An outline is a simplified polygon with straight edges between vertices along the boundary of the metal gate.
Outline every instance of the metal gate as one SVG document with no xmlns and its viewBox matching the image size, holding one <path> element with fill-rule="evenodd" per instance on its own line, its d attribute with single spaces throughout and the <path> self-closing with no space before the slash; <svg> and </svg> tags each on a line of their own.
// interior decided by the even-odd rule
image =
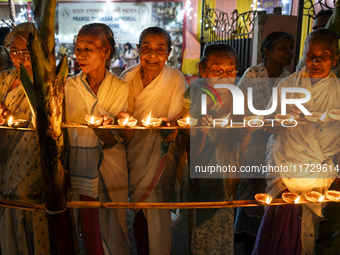
<svg viewBox="0 0 340 255">
<path fill-rule="evenodd" d="M 201 56 L 205 44 L 213 42 L 219 42 L 231 45 L 236 51 L 238 55 L 239 62 L 238 64 L 239 74 L 242 75 L 247 68 L 251 66 L 251 60 L 253 43 L 254 23 L 255 17 L 266 12 L 262 11 L 251 11 L 239 14 L 237 10 L 230 14 L 222 11 L 215 8 L 211 8 L 202 0 L 202 11 L 201 34 L 201 38 L 200 42 L 201 46 Z M 321 10 L 333 9 L 337 0 L 314 0 L 315 4 L 312 0 L 300 0 L 298 13 L 299 19 L 298 33 L 301 37 L 296 38 L 296 44 L 300 46 L 301 38 L 305 38 L 307 34 L 311 31 L 311 26 L 316 14 Z M 308 19 L 307 24 L 309 28 L 305 31 L 305 35 L 301 34 L 302 19 L 307 17 Z M 296 47 L 297 52 L 296 53 L 298 57 L 300 48 L 301 47 Z"/>
</svg>

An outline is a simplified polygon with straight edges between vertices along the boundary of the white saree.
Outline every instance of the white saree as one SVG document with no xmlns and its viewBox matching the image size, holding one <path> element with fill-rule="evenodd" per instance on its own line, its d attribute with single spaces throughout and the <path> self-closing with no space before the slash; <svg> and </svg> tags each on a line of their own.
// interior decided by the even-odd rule
<svg viewBox="0 0 340 255">
<path fill-rule="evenodd" d="M 127 145 L 127 157 L 130 174 L 129 195 L 131 202 L 171 202 L 175 181 L 178 158 L 178 147 L 176 143 L 172 142 L 169 152 L 165 155 L 161 155 L 161 144 L 163 139 L 159 134 L 152 130 L 136 131 L 133 138 Z M 129 96 L 129 104 L 128 111 L 132 112 L 134 117 L 141 125 L 141 119 L 148 117 L 149 114 L 152 110 L 152 117 L 166 117 L 172 120 L 179 116 L 182 110 L 183 102 L 183 96 L 187 86 L 183 74 L 177 70 L 165 65 L 160 73 L 147 87 L 143 88 L 140 72 L 141 63 L 124 72 L 122 76 L 129 84 L 130 89 Z M 148 225 L 149 243 L 150 254 L 170 254 L 171 250 L 171 215 L 169 210 L 149 210 L 143 210 Z"/>
<path fill-rule="evenodd" d="M 32 194 L 40 189 L 42 184 L 41 173 L 41 169 L 37 137 L 35 132 L 31 132 L 7 130 L 0 130 L 0 195 L 1 199 L 30 203 L 41 203 L 41 198 Z M 50 254 L 50 248 L 48 227 L 46 214 L 42 212 L 34 212 L 16 209 L 2 207 L 0 210 L 0 227 L 2 230 L 0 234 L 1 250 L 3 254 L 10 255 L 25 254 L 23 255 L 36 254 Z M 6 105 L 11 111 L 14 118 L 29 120 L 31 117 L 31 111 L 22 84 L 11 90 L 13 83 L 18 76 L 17 69 L 5 70 L 0 75 L 0 101 L 4 101 Z"/>
<path fill-rule="evenodd" d="M 278 135 L 273 143 L 268 145 L 267 154 L 267 163 L 274 166 L 286 166 L 292 171 L 276 173 L 269 173 L 267 176 L 268 180 L 267 191 L 270 195 L 276 197 L 281 194 L 287 187 L 289 191 L 304 195 L 308 191 L 317 191 L 323 193 L 329 188 L 336 175 L 334 169 L 333 156 L 340 151 L 340 140 L 339 123 L 335 121 L 316 123 L 308 122 L 307 120 L 306 124 L 298 124 L 296 128 L 291 132 L 287 131 Z M 308 74 L 306 68 L 299 70 L 279 84 L 278 96 L 281 96 L 280 87 L 301 87 L 311 91 L 311 100 L 304 104 L 308 111 L 315 111 L 323 113 L 327 110 L 336 109 L 340 109 L 340 82 L 331 70 L 329 76 L 312 85 Z M 302 242 L 302 254 L 314 254 L 314 243 L 317 237 L 318 222 L 322 216 L 321 210 L 322 204 L 318 204 L 305 206 L 303 208 L 302 223 L 301 228 L 302 234 L 301 238 Z M 303 98 L 304 94 L 292 93 L 288 98 Z M 327 164 L 327 171 L 317 171 L 317 166 L 321 166 Z M 315 166 L 314 171 L 310 171 L 313 165 Z M 306 171 L 307 163 L 310 170 Z"/>
<path fill-rule="evenodd" d="M 92 129 L 76 128 L 68 128 L 69 148 L 69 158 L 67 166 L 70 172 L 72 192 L 76 194 L 80 194 L 96 198 L 100 201 L 105 202 L 127 202 L 128 198 L 128 175 L 126 159 L 126 153 L 124 145 L 117 143 L 113 148 L 105 149 L 102 148 L 102 143 L 99 138 Z M 105 77 L 100 86 L 96 96 L 92 91 L 86 81 L 86 74 L 82 73 L 67 80 L 65 88 L 66 116 L 67 122 L 76 123 L 84 123 L 84 117 L 86 114 L 99 116 L 105 114 L 113 118 L 127 107 L 128 87 L 126 83 L 115 75 L 107 71 Z M 126 209 L 111 209 L 109 210 L 99 210 L 100 229 L 102 237 L 105 254 L 130 254 L 127 232 L 127 213 Z"/>
</svg>

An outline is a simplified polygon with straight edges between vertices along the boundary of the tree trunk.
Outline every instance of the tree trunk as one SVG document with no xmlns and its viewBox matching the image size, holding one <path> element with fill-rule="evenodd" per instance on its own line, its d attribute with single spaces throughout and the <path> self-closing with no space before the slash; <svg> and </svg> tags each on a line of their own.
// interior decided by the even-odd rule
<svg viewBox="0 0 340 255">
<path fill-rule="evenodd" d="M 30 102 L 33 115 L 34 123 L 38 137 L 42 168 L 43 192 L 48 221 L 51 250 L 52 255 L 63 254 L 75 254 L 78 249 L 72 245 L 72 234 L 74 231 L 70 213 L 66 209 L 67 197 L 65 183 L 65 172 L 63 166 L 63 135 L 61 131 L 62 111 L 62 106 L 64 95 L 64 86 L 68 71 L 66 55 L 58 68 L 56 66 L 54 44 L 55 44 L 54 33 L 55 20 L 56 0 L 33 0 L 34 8 L 34 16 L 36 28 L 35 32 L 29 36 L 28 44 L 32 65 L 34 82 L 31 81 L 23 66 L 21 66 L 21 79 Z"/>
</svg>

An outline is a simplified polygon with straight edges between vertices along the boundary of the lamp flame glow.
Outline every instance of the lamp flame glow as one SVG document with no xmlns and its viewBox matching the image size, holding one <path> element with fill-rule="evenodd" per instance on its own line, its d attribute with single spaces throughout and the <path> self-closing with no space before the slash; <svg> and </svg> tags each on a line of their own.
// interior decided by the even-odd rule
<svg viewBox="0 0 340 255">
<path fill-rule="evenodd" d="M 322 196 L 318 199 L 318 202 L 320 202 L 324 199 L 324 195 Z"/>
<path fill-rule="evenodd" d="M 90 122 L 92 124 L 94 124 L 95 120 L 94 122 L 95 118 L 96 117 L 92 116 Z"/>
<path fill-rule="evenodd" d="M 190 117 L 187 117 L 186 120 L 186 124 L 188 124 L 189 126 L 190 122 Z"/>
<path fill-rule="evenodd" d="M 321 121 L 325 118 L 328 111 L 327 109 L 324 114 L 320 117 L 320 121 Z"/>
<path fill-rule="evenodd" d="M 128 117 L 124 120 L 123 125 L 125 126 L 128 122 L 129 117 L 128 119 Z"/>
<path fill-rule="evenodd" d="M 12 124 L 13 118 L 11 115 L 8 121 L 9 124 Z"/>
<path fill-rule="evenodd" d="M 146 125 L 150 125 L 151 116 L 151 112 L 153 111 L 151 111 L 147 119 L 146 124 Z"/>
<path fill-rule="evenodd" d="M 266 198 L 266 202 L 264 203 L 269 204 L 271 203 L 271 200 L 269 196 Z"/>
<path fill-rule="evenodd" d="M 294 203 L 298 203 L 300 199 L 300 196 L 298 196 L 294 201 Z"/>
<path fill-rule="evenodd" d="M 224 121 L 221 125 L 221 127 L 222 127 L 226 126 L 229 122 L 229 117 L 231 113 L 230 112 L 226 118 L 225 117 L 226 123 Z"/>
</svg>

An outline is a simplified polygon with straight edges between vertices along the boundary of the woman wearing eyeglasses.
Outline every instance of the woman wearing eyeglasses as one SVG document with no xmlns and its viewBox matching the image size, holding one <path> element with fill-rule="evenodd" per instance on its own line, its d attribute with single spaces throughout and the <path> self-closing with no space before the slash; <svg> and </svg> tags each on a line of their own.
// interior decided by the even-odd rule
<svg viewBox="0 0 340 255">
<path fill-rule="evenodd" d="M 107 25 L 99 23 L 92 23 L 82 27 L 77 36 L 75 48 L 75 54 L 82 70 L 79 74 L 67 80 L 65 88 L 66 121 L 73 123 L 84 123 L 85 115 L 104 116 L 104 125 L 108 125 L 119 112 L 127 108 L 128 85 L 124 81 L 108 71 L 110 63 L 115 51 L 115 42 L 112 30 Z M 123 144 L 124 138 L 128 138 L 128 133 L 97 129 L 69 128 L 68 133 L 68 155 L 69 159 L 66 167 L 70 173 L 72 192 L 76 200 L 78 195 L 82 201 L 121 202 L 128 202 L 128 175 L 125 148 Z M 106 250 L 110 254 L 130 254 L 129 243 L 127 235 L 127 209 L 119 209 L 101 210 L 95 209 L 80 209 L 80 222 L 85 254 L 102 255 Z"/>
<path fill-rule="evenodd" d="M 193 193 L 193 201 L 198 202 L 214 202 L 229 201 L 234 198 L 239 168 L 252 132 L 253 128 L 245 128 L 241 129 L 190 129 L 190 168 Z M 232 116 L 233 106 L 233 98 L 230 90 L 215 88 L 214 84 L 234 84 L 236 76 L 237 55 L 234 49 L 226 44 L 209 44 L 204 49 L 203 56 L 199 64 L 199 71 L 202 78 L 193 83 L 185 94 L 183 116 L 188 116 L 199 119 L 200 126 L 213 126 L 213 119 L 223 119 L 228 118 L 234 122 L 242 122 L 243 116 Z M 230 208 L 215 209 L 194 209 L 194 226 L 192 233 L 191 254 L 234 254 L 234 209 Z M 206 95 L 207 114 L 202 116 L 201 107 L 202 95 Z M 203 171 L 212 166 L 215 167 L 219 166 L 227 171 L 211 173 Z M 197 173 L 197 167 L 202 168 L 202 172 Z M 234 170 L 228 172 L 225 167 Z"/>
<path fill-rule="evenodd" d="M 41 169 L 37 138 L 35 132 L 23 132 L 6 130 L 2 129 L 0 132 L 0 195 L 1 199 L 37 204 L 42 202 L 40 192 L 42 183 L 41 176 Z M 27 48 L 27 41 L 29 34 L 34 31 L 34 24 L 28 22 L 17 25 L 15 30 L 11 31 L 5 38 L 5 45 L 15 68 L 3 71 L 0 75 L 0 118 L 7 118 L 11 116 L 15 119 L 20 119 L 31 120 L 32 115 L 30 109 L 23 86 L 20 80 L 20 64 L 23 64 L 30 75 L 32 75 L 31 62 Z M 42 212 L 33 212 L 22 210 L 1 207 L 0 212 L 1 217 L 0 224 L 0 238 L 2 254 L 10 255 L 19 254 L 50 254 L 50 248 L 49 235 L 46 214 Z"/>
<path fill-rule="evenodd" d="M 290 75 L 288 71 L 283 67 L 290 64 L 293 56 L 294 40 L 294 36 L 284 32 L 278 31 L 270 34 L 265 38 L 261 46 L 262 60 L 262 64 L 248 68 L 238 83 L 238 87 L 242 89 L 246 92 L 249 86 L 253 89 L 252 94 L 248 95 L 252 100 L 254 108 L 258 110 L 265 110 L 268 103 L 272 95 L 272 88 L 277 86 L 282 79 Z M 262 207 L 255 207 L 249 208 L 241 207 L 237 209 L 235 221 L 235 233 L 245 233 L 244 247 L 247 254 L 251 253 L 255 239 L 264 211 Z M 246 166 L 256 166 L 265 165 L 266 152 L 267 144 L 270 133 L 260 130 L 256 130 L 252 136 L 252 141 L 249 145 L 247 151 L 247 157 L 245 163 Z M 237 193 L 236 198 L 239 200 L 253 200 L 256 193 L 264 193 L 266 185 L 264 176 L 261 177 L 259 173 L 252 175 L 248 173 L 241 178 L 237 188 Z"/>
</svg>

